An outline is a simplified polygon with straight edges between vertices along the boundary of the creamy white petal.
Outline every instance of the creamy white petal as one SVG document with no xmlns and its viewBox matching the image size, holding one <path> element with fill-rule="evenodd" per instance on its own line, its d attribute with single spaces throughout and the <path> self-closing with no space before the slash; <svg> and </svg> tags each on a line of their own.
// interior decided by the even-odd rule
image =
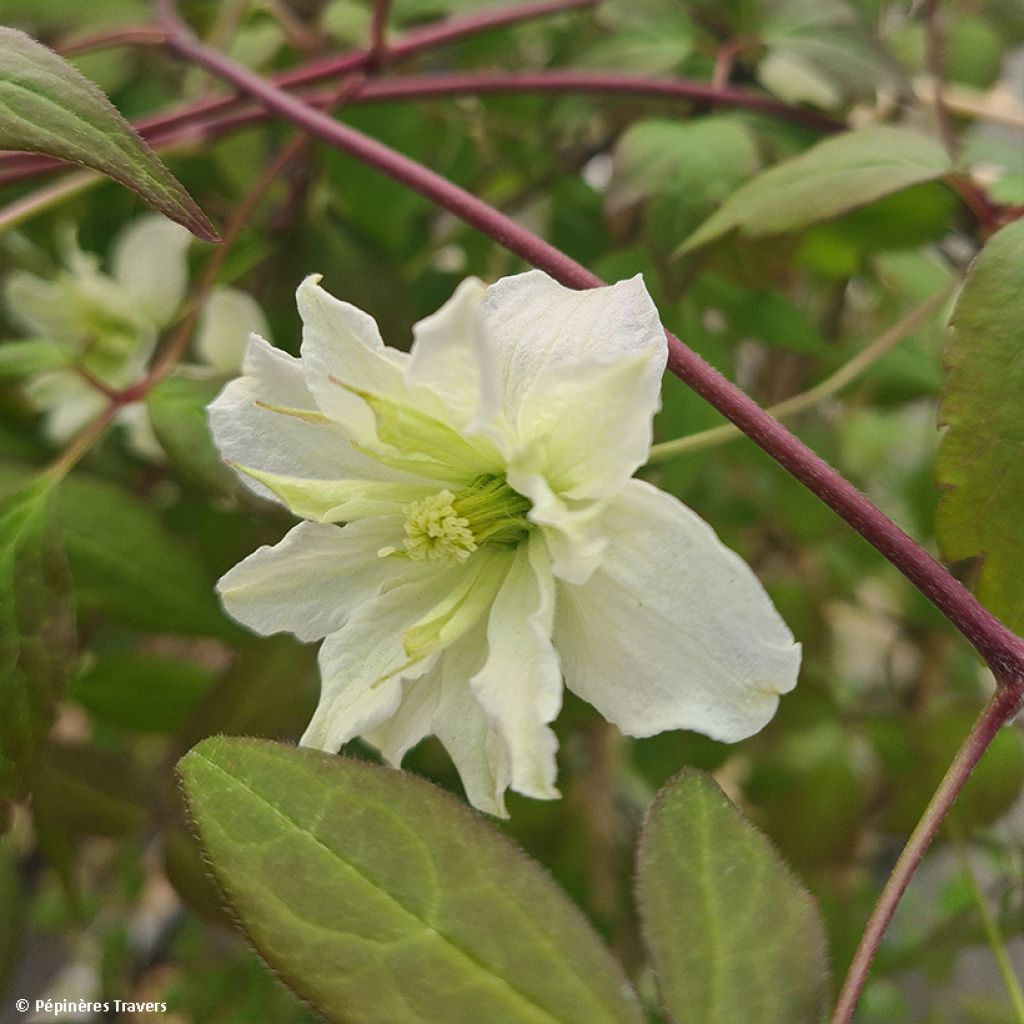
<svg viewBox="0 0 1024 1024">
<path fill-rule="evenodd" d="M 540 527 L 551 556 L 553 574 L 559 578 L 577 584 L 584 583 L 599 564 L 609 543 L 601 519 L 603 503 L 598 501 L 568 502 L 555 494 L 543 476 L 521 470 L 510 464 L 507 476 L 509 484 L 520 494 L 531 499 L 532 505 L 527 518 Z"/>
<path fill-rule="evenodd" d="M 468 681 L 480 670 L 486 658 L 486 645 L 483 630 L 479 629 L 445 652 L 439 671 L 442 677 L 440 698 L 435 713 L 432 730 L 442 743 L 457 768 L 469 802 L 482 811 L 504 818 L 508 816 L 503 795 L 511 783 L 511 764 L 508 749 L 500 733 L 493 727 L 471 690 Z"/>
<path fill-rule="evenodd" d="M 602 563 L 584 586 L 565 584 L 560 588 L 555 637 L 568 686 L 629 735 L 644 736 L 675 728 L 693 729 L 720 740 L 737 741 L 757 732 L 773 717 L 780 696 L 796 684 L 801 650 L 747 564 L 720 543 L 707 523 L 671 496 L 641 481 L 631 481 L 606 509 L 602 522 L 611 541 Z"/>
<path fill-rule="evenodd" d="M 470 687 L 493 729 L 502 736 L 509 755 L 512 789 L 536 799 L 551 799 L 560 796 L 555 786 L 557 738 L 549 726 L 561 709 L 562 681 L 557 654 L 551 642 L 556 592 L 544 539 L 536 535 L 520 546 L 491 609 L 487 627 L 487 659 L 482 669 L 471 678 Z"/>
<path fill-rule="evenodd" d="M 524 397 L 518 411 L 516 433 L 520 446 L 514 460 L 520 465 L 528 465 L 545 477 L 553 491 L 565 499 L 605 498 L 617 493 L 636 470 L 646 462 L 653 436 L 653 417 L 660 405 L 660 385 L 665 362 L 660 351 L 650 348 L 623 356 L 612 363 L 602 360 L 563 365 L 559 373 L 541 375 Z"/>
<path fill-rule="evenodd" d="M 353 610 L 373 597 L 383 581 L 405 572 L 405 567 L 393 558 L 381 558 L 377 553 L 381 548 L 401 542 L 402 517 L 390 516 L 358 521 L 344 528 L 333 525 L 307 522 L 294 527 L 278 544 L 259 548 L 222 577 L 216 586 L 226 611 L 237 620 L 262 635 L 288 630 L 302 640 L 317 640 L 342 628 Z"/>
<path fill-rule="evenodd" d="M 488 343 L 496 355 L 499 370 L 488 386 L 497 388 L 509 421 L 516 424 L 519 409 L 527 393 L 543 378 L 564 376 L 570 366 L 593 360 L 608 363 L 641 352 L 650 352 L 654 369 L 659 377 L 667 359 L 667 344 L 658 313 L 639 276 L 607 287 L 578 291 L 563 287 L 539 270 L 501 279 L 489 288 L 483 311 Z"/>
<path fill-rule="evenodd" d="M 422 500 L 437 491 L 433 484 L 409 484 L 376 480 L 347 479 L 337 480 L 309 479 L 265 472 L 254 468 L 231 463 L 235 470 L 265 487 L 297 516 L 322 523 L 350 522 L 370 516 L 398 516 L 411 503 Z"/>
<path fill-rule="evenodd" d="M 487 289 L 479 279 L 471 277 L 462 281 L 451 298 L 436 312 L 413 326 L 413 342 L 406 370 L 406 383 L 411 388 L 424 387 L 441 397 L 455 424 L 464 427 L 477 415 L 480 406 L 481 388 L 480 353 L 484 342 L 481 309 Z"/>
<path fill-rule="evenodd" d="M 326 637 L 320 651 L 321 695 L 318 707 L 301 741 L 303 745 L 335 751 L 354 737 L 375 729 L 397 712 L 403 693 L 402 680 L 418 679 L 428 672 L 439 655 L 435 652 L 418 659 L 410 659 L 402 643 L 402 635 L 407 627 L 441 601 L 463 575 L 458 568 L 436 571 L 410 566 L 406 577 L 355 609 L 342 629 Z"/>
<path fill-rule="evenodd" d="M 383 758 L 395 768 L 400 767 L 406 753 L 432 731 L 433 722 L 442 692 L 442 668 L 445 655 L 442 655 L 425 675 L 415 680 L 404 680 L 399 684 L 403 689 L 402 700 L 393 716 L 382 723 L 379 727 L 364 734 L 363 738 L 379 750 Z"/>
<path fill-rule="evenodd" d="M 270 337 L 266 318 L 258 302 L 248 293 L 229 287 L 218 287 L 212 290 L 201 308 L 194 347 L 203 362 L 225 374 L 235 374 L 239 372 L 250 335 L 254 334 L 264 338 Z"/>
<path fill-rule="evenodd" d="M 297 292 L 298 309 L 303 322 L 301 353 L 303 369 L 308 388 L 320 410 L 331 419 L 344 425 L 350 437 L 360 444 L 375 445 L 377 441 L 373 415 L 366 403 L 352 389 L 400 401 L 405 397 L 404 371 L 409 356 L 385 346 L 375 321 L 363 311 L 332 296 L 319 285 L 320 275 L 311 275 L 304 280 Z"/>
<path fill-rule="evenodd" d="M 313 479 L 391 479 L 398 476 L 353 449 L 344 430 L 336 424 L 324 421 L 306 386 L 300 361 L 254 336 L 249 343 L 243 366 L 243 376 L 229 383 L 208 408 L 210 424 L 217 447 L 226 460 L 266 472 Z M 252 478 L 242 478 L 251 489 L 265 497 L 273 497 L 272 492 Z M 283 413 L 277 409 L 309 412 L 309 419 Z"/>
<path fill-rule="evenodd" d="M 187 229 L 158 214 L 141 216 L 120 233 L 114 244 L 111 262 L 113 276 L 144 313 L 148 321 L 158 326 L 165 326 L 171 321 L 184 300 L 188 281 L 187 251 L 193 237 Z"/>
</svg>

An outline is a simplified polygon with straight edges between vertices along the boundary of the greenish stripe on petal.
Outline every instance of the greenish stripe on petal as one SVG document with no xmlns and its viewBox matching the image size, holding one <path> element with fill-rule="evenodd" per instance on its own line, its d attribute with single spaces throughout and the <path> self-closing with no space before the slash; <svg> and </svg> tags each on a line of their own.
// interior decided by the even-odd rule
<svg viewBox="0 0 1024 1024">
<path fill-rule="evenodd" d="M 266 472 L 232 463 L 235 469 L 267 487 L 297 516 L 319 522 L 348 522 L 369 516 L 401 514 L 405 507 L 428 496 L 433 490 L 430 485 L 398 484 L 377 481 L 308 479 Z"/>
</svg>

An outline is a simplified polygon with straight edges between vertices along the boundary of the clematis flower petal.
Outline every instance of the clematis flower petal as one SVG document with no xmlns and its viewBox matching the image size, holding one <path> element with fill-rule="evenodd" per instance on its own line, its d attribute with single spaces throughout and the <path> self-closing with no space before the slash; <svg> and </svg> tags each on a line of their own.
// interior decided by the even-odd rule
<svg viewBox="0 0 1024 1024">
<path fill-rule="evenodd" d="M 451 298 L 435 313 L 414 325 L 411 351 L 405 374 L 406 383 L 411 388 L 425 388 L 441 397 L 455 425 L 465 428 L 473 419 L 479 410 L 481 398 L 481 354 L 483 343 L 483 324 L 481 312 L 487 289 L 479 279 L 471 277 L 462 281 Z"/>
<path fill-rule="evenodd" d="M 277 545 L 261 547 L 220 578 L 217 588 L 225 608 L 234 618 L 263 635 L 287 630 L 303 640 L 316 640 L 341 629 L 354 609 L 374 597 L 382 582 L 404 572 L 405 568 L 397 560 L 378 557 L 377 551 L 402 535 L 402 517 L 383 516 L 359 521 L 343 529 L 333 525 L 305 522 L 293 528 Z"/>
<path fill-rule="evenodd" d="M 611 542 L 601 564 L 585 585 L 561 585 L 554 642 L 561 653 L 566 684 L 628 735 L 645 736 L 675 728 L 691 729 L 724 741 L 738 741 L 760 730 L 774 714 L 779 696 L 795 686 L 801 650 L 749 567 L 734 553 L 722 545 L 707 524 L 679 501 L 645 482 L 633 480 L 608 504 L 603 521 Z"/>
<path fill-rule="evenodd" d="M 212 290 L 201 308 L 194 348 L 203 362 L 224 374 L 238 373 L 251 334 L 269 339 L 269 330 L 266 318 L 260 306 L 252 296 L 238 289 L 229 287 L 217 287 Z"/>
<path fill-rule="evenodd" d="M 516 433 L 520 446 L 512 461 L 540 469 L 553 491 L 566 500 L 607 497 L 616 493 L 646 460 L 653 437 L 652 417 L 660 406 L 660 382 L 664 367 L 664 335 L 658 349 L 646 349 L 625 356 L 610 363 L 603 360 L 565 366 L 561 373 L 541 375 L 524 397 L 519 409 Z"/>
<path fill-rule="evenodd" d="M 207 410 L 215 443 L 226 460 L 265 472 L 320 480 L 353 477 L 365 479 L 390 479 L 395 475 L 354 450 L 342 426 L 324 420 L 306 386 L 300 361 L 259 338 L 252 338 L 243 365 L 243 375 L 228 384 Z M 250 476 L 244 480 L 257 493 L 269 497 L 273 493 Z M 309 418 L 284 414 L 274 409 L 287 409 L 309 412 Z"/>
<path fill-rule="evenodd" d="M 358 479 L 324 480 L 293 477 L 266 472 L 250 467 L 234 465 L 235 469 L 264 486 L 285 504 L 295 515 L 321 523 L 349 522 L 371 516 L 399 515 L 406 506 L 430 495 L 437 488 L 428 484 L 410 484 Z"/>
<path fill-rule="evenodd" d="M 478 636 L 472 635 L 445 652 L 438 669 L 441 679 L 441 692 L 431 729 L 444 746 L 456 767 L 470 803 L 484 812 L 503 818 L 508 817 L 504 797 L 512 779 L 511 762 L 507 745 L 471 691 L 467 682 L 480 671 L 487 649 Z"/>
<path fill-rule="evenodd" d="M 184 301 L 188 282 L 187 252 L 193 236 L 188 230 L 160 215 L 154 214 L 140 217 L 131 223 L 116 239 L 111 258 L 112 276 L 151 324 L 160 328 L 169 324 Z"/>
<path fill-rule="evenodd" d="M 434 719 L 441 698 L 445 653 L 435 660 L 433 667 L 419 679 L 403 680 L 398 684 L 403 688 L 399 706 L 393 715 L 376 728 L 365 733 L 364 738 L 378 750 L 383 758 L 394 768 L 400 767 L 406 753 L 432 732 Z"/>
<path fill-rule="evenodd" d="M 300 743 L 334 752 L 355 736 L 374 729 L 395 713 L 402 699 L 402 681 L 421 678 L 437 660 L 439 651 L 411 659 L 402 642 L 407 628 L 430 613 L 469 574 L 465 567 L 455 566 L 437 570 L 419 565 L 409 566 L 405 575 L 372 599 L 364 602 L 350 615 L 344 627 L 326 638 L 320 650 L 322 689 L 318 707 Z"/>
<path fill-rule="evenodd" d="M 508 481 L 513 488 L 531 500 L 533 506 L 528 514 L 529 521 L 541 526 L 552 561 L 551 570 L 555 576 L 572 583 L 584 583 L 599 564 L 609 543 L 601 522 L 602 504 L 594 502 L 567 502 L 553 492 L 543 475 L 524 471 L 513 465 L 508 468 Z"/>
<path fill-rule="evenodd" d="M 639 276 L 605 287 L 579 292 L 562 286 L 539 270 L 502 279 L 489 288 L 482 312 L 489 341 L 499 366 L 487 386 L 497 389 L 510 424 L 520 423 L 519 410 L 531 389 L 547 378 L 561 379 L 585 363 L 594 361 L 606 364 L 646 351 L 652 362 L 652 371 L 659 379 L 667 360 L 667 345 L 656 309 Z M 650 416 L 655 407 L 649 396 L 632 413 L 638 417 Z M 576 410 L 580 415 L 600 415 L 601 410 Z M 646 396 L 646 387 L 641 385 L 637 400 Z"/>
<path fill-rule="evenodd" d="M 555 601 L 555 589 L 546 548 L 541 537 L 535 536 L 526 544 L 521 545 L 493 603 L 487 628 L 487 661 L 468 683 L 483 710 L 491 729 L 500 734 L 507 748 L 511 772 L 510 787 L 525 795 L 540 799 L 553 799 L 560 795 L 555 787 L 557 738 L 547 724 L 554 720 L 561 708 L 562 686 L 558 657 L 551 640 Z"/>
<path fill-rule="evenodd" d="M 311 275 L 304 280 L 297 292 L 298 307 L 303 323 L 301 362 L 308 389 L 320 411 L 334 421 L 344 425 L 352 441 L 371 446 L 377 443 L 373 414 L 356 390 L 385 398 L 401 400 L 405 397 L 404 370 L 410 356 L 384 346 L 375 321 L 365 312 L 332 296 L 319 285 L 320 275 Z"/>
</svg>

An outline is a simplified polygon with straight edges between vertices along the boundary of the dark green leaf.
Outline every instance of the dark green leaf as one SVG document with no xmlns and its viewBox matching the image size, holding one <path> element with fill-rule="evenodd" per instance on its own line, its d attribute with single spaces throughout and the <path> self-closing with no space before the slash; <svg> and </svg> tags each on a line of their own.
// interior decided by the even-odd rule
<svg viewBox="0 0 1024 1024">
<path fill-rule="evenodd" d="M 950 561 L 979 556 L 984 558 L 977 581 L 978 598 L 1017 632 L 1024 632 L 1024 519 L 1019 512 L 1024 502 L 1024 420 L 1020 412 L 1024 387 L 1024 221 L 1016 221 L 992 237 L 973 266 L 952 315 L 953 337 L 945 352 L 947 379 L 939 410 L 939 422 L 949 427 L 941 442 L 936 463 L 936 482 L 944 490 L 936 513 L 936 534 L 944 557 Z"/>
<path fill-rule="evenodd" d="M 715 214 L 687 239 L 677 252 L 688 252 L 734 230 L 750 238 L 795 231 L 831 218 L 918 183 L 943 177 L 951 168 L 949 158 L 942 146 L 930 139 L 907 130 L 887 127 L 875 127 L 847 132 L 825 140 L 804 153 L 767 170 L 732 194 Z"/>
<path fill-rule="evenodd" d="M 44 819 L 48 828 L 64 833 L 120 837 L 139 827 L 145 818 L 145 807 L 138 771 L 127 758 L 89 746 L 52 743 L 45 748 L 45 763 L 40 769 L 33 801 L 33 811 L 37 826 Z"/>
<path fill-rule="evenodd" d="M 827 992 L 827 966 L 823 926 L 815 902 L 792 875 L 765 837 L 746 821 L 709 776 L 692 769 L 679 774 L 664 787 L 650 811 L 638 852 L 638 896 L 645 940 L 657 972 L 662 999 L 673 1020 L 681 1024 L 736 1024 L 745 1020 L 759 1024 L 818 1024 L 823 1014 Z"/>
<path fill-rule="evenodd" d="M 72 682 L 69 695 L 104 722 L 140 732 L 169 733 L 179 729 L 187 716 L 210 686 L 211 673 L 190 662 L 144 654 L 108 654 L 101 656 L 83 673 Z"/>
<path fill-rule="evenodd" d="M 5 996 L 17 963 L 27 924 L 27 917 L 24 894 L 20 876 L 18 860 L 10 840 L 0 838 L 0 997 Z"/>
<path fill-rule="evenodd" d="M 69 674 L 74 642 L 74 623 L 70 599 L 70 580 L 53 521 L 52 502 L 53 479 L 43 478 L 5 497 L 0 508 L 0 798 L 23 795 L 28 789 L 41 743 L 52 723 L 55 705 L 62 693 Z"/>
<path fill-rule="evenodd" d="M 221 611 L 213 592 L 214 581 L 187 545 L 164 529 L 153 511 L 132 496 L 107 483 L 76 474 L 66 479 L 59 498 L 61 527 L 75 583 L 75 595 L 80 607 L 107 612 L 141 628 L 159 632 L 207 635 L 238 635 Z"/>
<path fill-rule="evenodd" d="M 191 810 L 215 875 L 253 943 L 284 980 L 330 1020 L 347 1024 L 567 1024 L 640 1023 L 641 1013 L 623 976 L 578 912 L 534 863 L 464 806 L 423 780 L 370 764 L 254 740 L 214 738 L 204 741 L 179 763 Z"/>
<path fill-rule="evenodd" d="M 227 469 L 212 440 L 205 410 L 220 389 L 220 384 L 171 376 L 151 392 L 147 399 L 147 407 L 153 430 L 173 465 L 187 478 L 192 479 L 214 491 L 231 492 L 236 486 L 233 474 Z"/>
<path fill-rule="evenodd" d="M 33 151 L 98 170 L 134 191 L 149 204 L 206 241 L 218 241 L 218 235 L 199 207 L 96 86 L 54 52 L 15 29 L 0 28 L 0 149 Z"/>
</svg>

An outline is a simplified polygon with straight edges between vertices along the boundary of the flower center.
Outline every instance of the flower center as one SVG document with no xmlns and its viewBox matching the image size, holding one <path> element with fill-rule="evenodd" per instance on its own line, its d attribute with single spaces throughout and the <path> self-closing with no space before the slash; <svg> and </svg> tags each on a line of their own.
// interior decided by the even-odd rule
<svg viewBox="0 0 1024 1024">
<path fill-rule="evenodd" d="M 511 488 L 503 475 L 485 475 L 456 493 L 446 489 L 405 507 L 405 555 L 410 558 L 451 563 L 465 561 L 473 551 L 485 543 L 515 545 L 525 537 L 532 527 L 526 517 L 532 503 Z M 393 549 L 382 549 L 381 555 L 394 554 Z"/>
</svg>

